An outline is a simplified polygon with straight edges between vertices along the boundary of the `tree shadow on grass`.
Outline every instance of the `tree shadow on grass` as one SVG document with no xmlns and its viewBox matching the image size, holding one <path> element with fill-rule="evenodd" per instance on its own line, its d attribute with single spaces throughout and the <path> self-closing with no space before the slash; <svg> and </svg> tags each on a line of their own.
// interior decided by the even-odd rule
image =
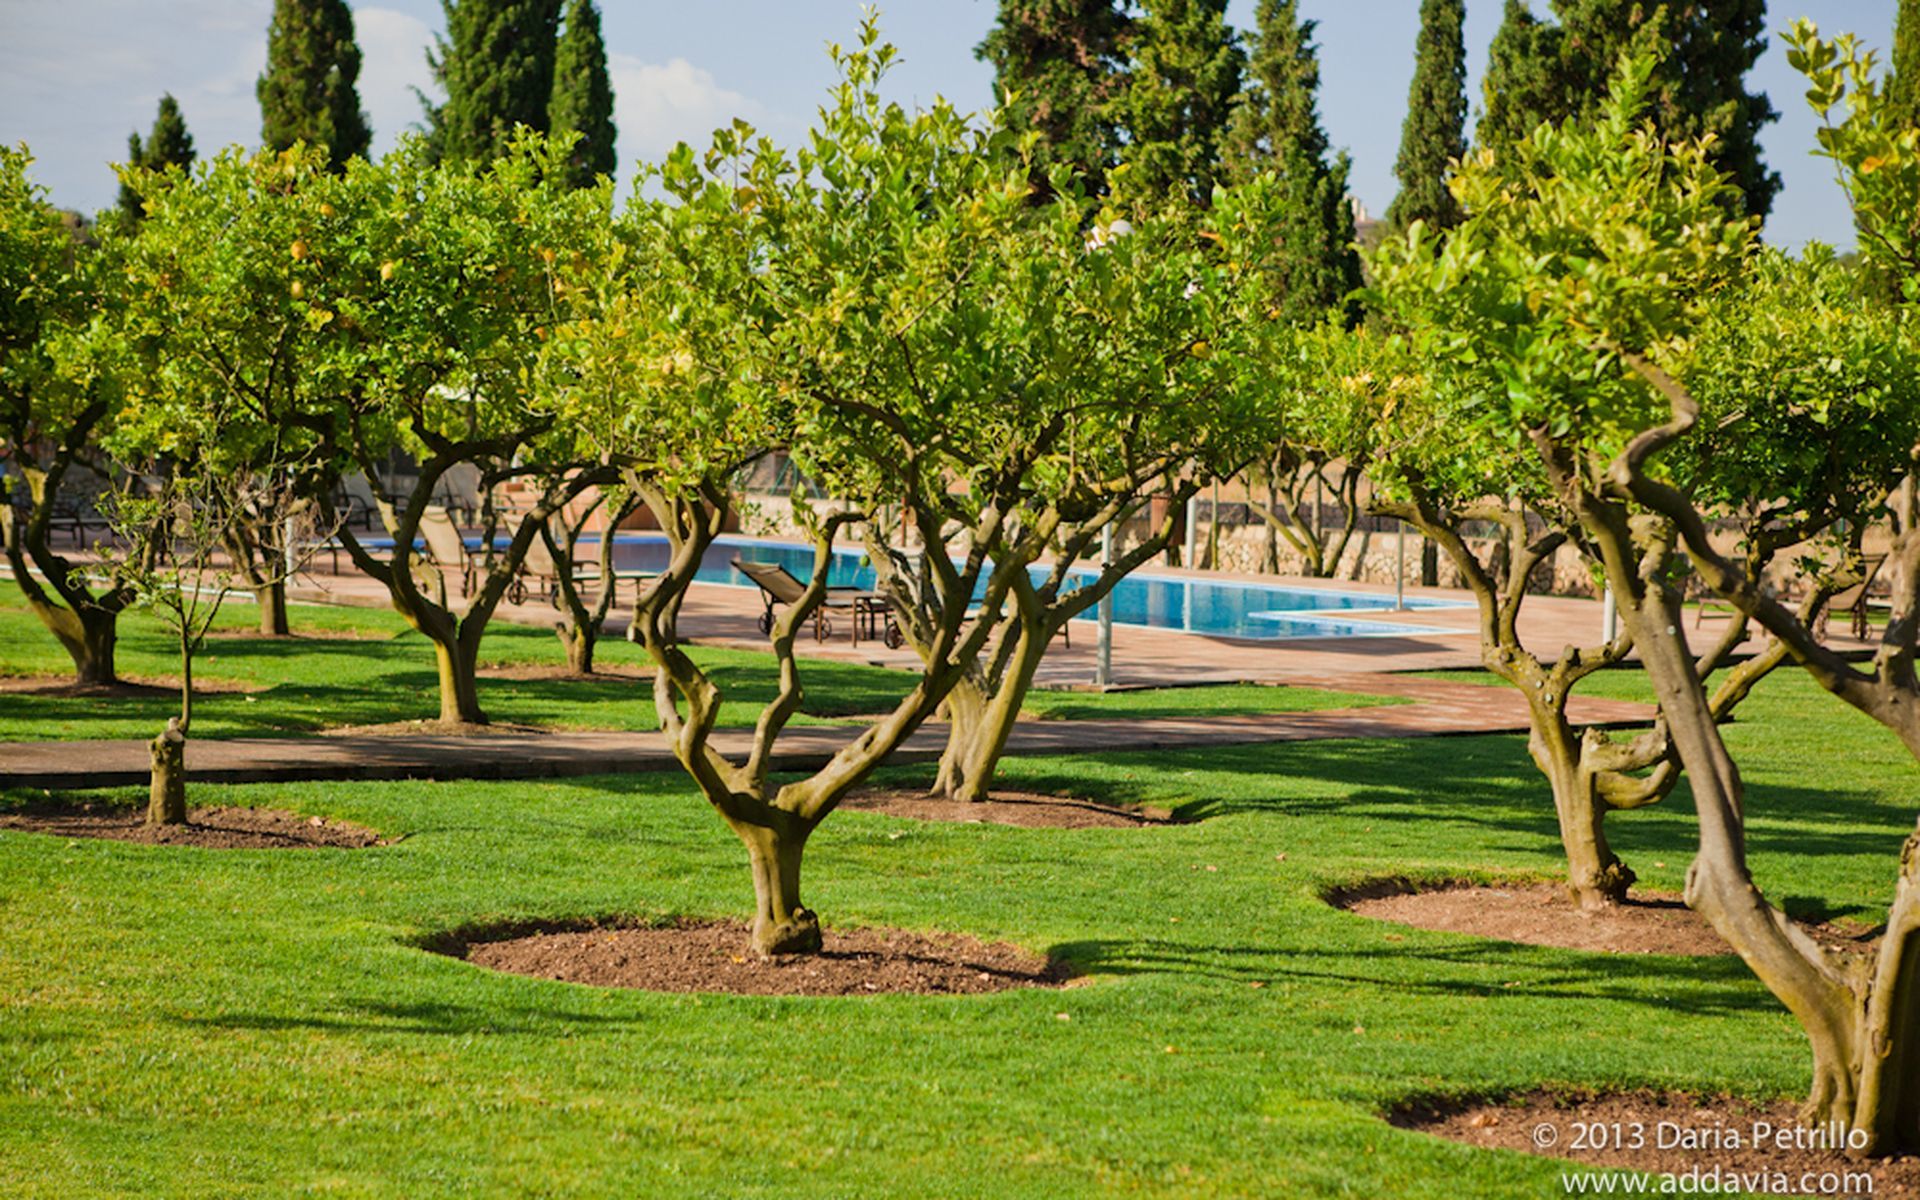
<svg viewBox="0 0 1920 1200">
<path fill-rule="evenodd" d="M 1504 734 L 1400 739 L 1342 739 L 1140 752 L 1120 751 L 1081 756 L 1098 764 L 1086 771 L 1073 758 L 1007 759 L 1001 776 L 1021 787 L 1086 795 L 1121 804 L 1155 803 L 1168 806 L 1182 821 L 1253 812 L 1382 823 L 1445 820 L 1519 834 L 1530 852 L 1560 856 L 1559 830 L 1547 782 L 1529 760 L 1522 737 Z M 1748 849 L 1754 855 L 1845 856 L 1886 853 L 1890 877 L 1900 846 L 1912 830 L 1913 817 L 1868 790 L 1790 786 L 1770 780 L 1750 786 Z M 1621 854 L 1693 854 L 1692 800 L 1684 780 L 1657 808 L 1612 815 L 1606 826 Z M 1180 796 L 1183 772 L 1193 776 L 1192 794 Z"/>
<path fill-rule="evenodd" d="M 639 1029 L 652 1023 L 648 1017 L 573 1011 L 550 1004 L 537 1006 L 496 1004 L 478 1006 L 439 1002 L 400 1003 L 363 998 L 341 1000 L 340 1008 L 359 1015 L 312 1014 L 294 1015 L 246 1013 L 175 1017 L 175 1023 L 194 1028 L 266 1031 L 320 1030 L 345 1033 L 411 1033 L 442 1036 L 494 1034 L 573 1036 L 582 1026 L 603 1029 Z"/>
<path fill-rule="evenodd" d="M 1049 948 L 1049 954 L 1090 973 L 1124 976 L 1173 975 L 1241 984 L 1294 980 L 1388 993 L 1445 997 L 1560 999 L 1630 1003 L 1709 1017 L 1778 1007 L 1735 955 L 1689 958 L 1652 955 L 1586 955 L 1592 967 L 1564 961 L 1575 952 L 1477 938 L 1458 946 L 1358 949 L 1238 946 L 1195 946 L 1156 939 L 1109 939 L 1061 943 Z"/>
</svg>

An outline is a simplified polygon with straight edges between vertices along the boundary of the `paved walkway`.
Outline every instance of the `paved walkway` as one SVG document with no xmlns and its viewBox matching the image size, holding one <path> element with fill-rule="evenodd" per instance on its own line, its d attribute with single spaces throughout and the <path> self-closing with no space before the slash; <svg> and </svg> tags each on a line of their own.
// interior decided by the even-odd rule
<svg viewBox="0 0 1920 1200">
<path fill-rule="evenodd" d="M 657 733 L 491 731 L 469 736 L 430 734 L 384 736 L 205 739 L 189 742 L 186 761 L 192 779 L 211 783 L 402 779 L 520 779 L 676 769 L 666 738 Z M 1528 727 L 1523 700 L 1510 689 L 1375 673 L 1355 673 L 1312 677 L 1313 686 L 1410 698 L 1411 704 L 1296 713 L 1197 715 L 1183 718 L 1023 722 L 1014 729 L 1007 750 L 1016 755 L 1178 748 L 1342 738 L 1388 738 L 1523 731 Z M 141 785 L 149 779 L 146 743 L 139 740 L 0 743 L 0 786 L 60 789 Z M 792 726 L 782 735 L 774 764 L 781 769 L 809 769 L 825 761 L 857 732 L 846 726 Z M 1581 724 L 1631 725 L 1649 722 L 1653 709 L 1641 704 L 1576 697 L 1571 714 Z M 893 755 L 895 764 L 937 760 L 945 737 L 944 726 L 929 724 Z M 750 736 L 746 730 L 722 730 L 714 735 L 715 748 L 737 759 L 745 756 Z"/>
</svg>

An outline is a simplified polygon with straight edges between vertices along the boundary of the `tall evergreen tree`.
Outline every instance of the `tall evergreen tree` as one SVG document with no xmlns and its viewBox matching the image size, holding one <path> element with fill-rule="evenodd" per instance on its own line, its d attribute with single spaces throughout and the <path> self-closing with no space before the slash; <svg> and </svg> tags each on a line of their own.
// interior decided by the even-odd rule
<svg viewBox="0 0 1920 1200">
<path fill-rule="evenodd" d="M 280 151 L 297 142 L 328 146 L 331 166 L 338 171 L 351 158 L 368 154 L 371 133 L 360 103 L 356 85 L 362 58 L 355 36 L 352 12 L 345 0 L 276 0 L 269 31 L 267 68 L 257 82 L 256 91 L 261 108 L 263 144 Z"/>
<path fill-rule="evenodd" d="M 1536 18 L 1525 0 L 1506 0 L 1502 23 L 1490 47 L 1488 65 L 1483 81 L 1484 106 L 1476 124 L 1475 145 L 1499 153 L 1523 139 L 1539 122 L 1563 117 L 1560 98 L 1565 92 L 1560 65 L 1561 28 Z"/>
<path fill-rule="evenodd" d="M 1890 115 L 1908 125 L 1920 125 L 1920 0 L 1900 0 L 1894 36 L 1889 87 Z"/>
<path fill-rule="evenodd" d="M 127 165 L 135 169 L 158 170 L 176 166 L 184 170 L 191 166 L 197 155 L 177 100 L 170 93 L 164 95 L 159 102 L 155 121 L 144 143 L 137 132 L 130 134 Z M 123 179 L 120 187 L 117 207 L 121 221 L 136 225 L 144 216 L 142 196 Z"/>
<path fill-rule="evenodd" d="M 1209 202 L 1218 170 L 1224 132 L 1240 87 L 1245 55 L 1225 18 L 1226 0 L 1146 0 L 1143 14 L 1135 21 L 1127 43 L 1129 66 L 1126 82 L 1115 101 L 1114 112 L 1127 137 L 1121 156 L 1125 165 L 1124 190 L 1137 195 L 1185 195 L 1202 204 Z"/>
<path fill-rule="evenodd" d="M 1227 131 L 1224 174 L 1233 180 L 1272 170 L 1283 186 L 1288 219 L 1277 222 L 1277 237 L 1283 242 L 1273 259 L 1275 300 L 1289 318 L 1307 323 L 1349 303 L 1347 296 L 1362 284 L 1352 210 L 1347 194 L 1350 163 L 1344 152 L 1329 160 L 1330 143 L 1316 111 L 1320 71 L 1312 38 L 1315 22 L 1299 20 L 1297 0 L 1259 0 L 1247 88 L 1235 108 Z"/>
<path fill-rule="evenodd" d="M 1434 228 L 1452 228 L 1463 215 L 1446 182 L 1449 165 L 1465 153 L 1466 71 L 1463 34 L 1464 0 L 1423 0 L 1415 69 L 1395 172 L 1400 188 L 1387 212 L 1388 224 L 1403 229 L 1419 220 Z"/>
<path fill-rule="evenodd" d="M 1484 147 L 1512 143 L 1541 121 L 1557 122 L 1588 114 L 1604 100 L 1621 52 L 1640 41 L 1667 48 L 1653 83 L 1652 116 L 1661 131 L 1671 137 L 1717 136 L 1714 164 L 1735 178 L 1747 213 L 1765 217 L 1781 181 L 1761 160 L 1759 131 L 1779 116 L 1764 93 L 1748 92 L 1744 77 L 1765 49 L 1765 0 L 1676 0 L 1661 6 L 1641 0 L 1552 0 L 1558 26 L 1544 27 L 1516 0 L 1511 0 L 1486 79 L 1487 111 L 1478 141 Z"/>
<path fill-rule="evenodd" d="M 1122 47 L 1131 23 L 1115 0 L 1001 0 L 997 25 L 975 49 L 976 58 L 994 64 L 996 100 L 1005 105 L 1008 128 L 1040 134 L 1034 160 L 1040 173 L 1057 164 L 1071 168 L 1093 192 L 1104 191 L 1106 176 L 1116 161 L 1120 142 L 1112 109 L 1125 84 Z"/>
<path fill-rule="evenodd" d="M 568 182 L 573 187 L 590 186 L 598 175 L 612 175 L 616 166 L 616 128 L 612 118 L 613 100 L 599 10 L 592 0 L 570 0 L 556 50 L 553 90 L 547 114 L 552 132 L 580 134 L 572 154 Z"/>
<path fill-rule="evenodd" d="M 1566 33 L 1563 45 L 1580 114 L 1603 101 L 1620 55 L 1640 35 L 1672 48 L 1655 76 L 1654 117 L 1664 132 L 1679 137 L 1717 136 L 1714 165 L 1729 173 L 1744 195 L 1747 214 L 1765 217 L 1781 185 L 1779 175 L 1766 168 L 1759 145 L 1759 131 L 1780 116 L 1764 93 L 1748 92 L 1745 77 L 1766 49 L 1766 0 L 1677 0 L 1660 8 L 1638 0 L 1554 0 L 1554 8 Z"/>
<path fill-rule="evenodd" d="M 428 54 L 428 61 L 447 98 L 443 104 L 428 107 L 429 139 L 437 156 L 446 161 L 488 161 L 502 154 L 517 124 L 543 132 L 549 130 L 548 109 L 553 87 L 560 0 L 441 0 L 448 32 Z"/>
</svg>

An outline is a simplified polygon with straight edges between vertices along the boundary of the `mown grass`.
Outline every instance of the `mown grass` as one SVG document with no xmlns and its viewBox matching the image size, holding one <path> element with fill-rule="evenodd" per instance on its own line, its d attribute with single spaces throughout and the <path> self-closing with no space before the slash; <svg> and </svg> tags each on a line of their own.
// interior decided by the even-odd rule
<svg viewBox="0 0 1920 1200">
<path fill-rule="evenodd" d="M 437 718 L 440 707 L 431 644 L 389 609 L 293 605 L 291 624 L 301 636 L 288 640 L 250 636 L 258 615 L 249 603 L 229 602 L 196 662 L 195 737 L 308 733 L 340 727 Z M 178 654 L 167 629 L 148 613 L 124 614 L 116 661 L 123 678 L 161 683 L 149 693 L 110 697 L 27 693 L 0 688 L 0 741 L 151 737 L 177 709 Z M 643 650 L 618 638 L 606 638 L 596 652 L 603 678 L 482 678 L 481 704 L 493 721 L 578 729 L 644 730 L 658 728 L 650 680 L 631 677 L 652 667 Z M 1028 707 L 1038 715 L 1153 717 L 1243 706 L 1278 712 L 1381 703 L 1380 697 L 1290 687 L 1171 689 L 1107 694 L 1037 693 Z M 910 688 L 912 677 L 901 671 L 809 658 L 803 671 L 808 696 L 795 725 L 839 720 L 889 709 Z M 0 676 L 71 678 L 71 662 L 8 582 L 0 583 Z M 775 692 L 776 676 L 770 654 L 700 646 L 693 653 L 728 697 L 720 718 L 724 725 L 751 726 Z M 564 652 L 551 631 L 494 620 L 480 653 L 484 669 L 565 666 Z"/>
<path fill-rule="evenodd" d="M 473 921 L 617 914 L 740 915 L 751 896 L 742 851 L 678 775 L 545 782 L 196 787 L 196 801 L 286 806 L 361 821 L 404 840 L 359 852 L 213 852 L 0 833 L 0 1187 L 5 1196 L 416 1195 L 1537 1197 L 1562 1194 L 1555 1163 L 1469 1149 L 1388 1127 L 1376 1114 L 1412 1094 L 1497 1092 L 1546 1084 L 1673 1087 L 1771 1098 L 1805 1087 L 1807 1052 L 1793 1022 L 1733 958 L 1609 957 L 1404 929 L 1327 908 L 1320 889 L 1370 876 L 1545 875 L 1558 864 L 1551 809 L 1519 737 L 1323 742 L 1008 761 L 1009 785 L 1171 805 L 1199 822 L 1155 829 L 1063 831 L 920 823 L 849 811 L 827 821 L 808 852 L 808 898 L 828 922 L 966 931 L 1072 957 L 1092 976 L 1084 988 L 971 997 L 745 998 L 602 990 L 489 973 L 415 948 L 424 934 Z M 1795 902 L 1873 921 L 1888 901 L 1899 848 L 1915 817 L 1913 764 L 1889 736 L 1785 674 L 1759 693 L 1729 733 L 1751 789 L 1756 876 Z M 1693 835 L 1685 794 L 1613 821 L 1617 842 L 1651 887 L 1679 886 Z"/>
</svg>

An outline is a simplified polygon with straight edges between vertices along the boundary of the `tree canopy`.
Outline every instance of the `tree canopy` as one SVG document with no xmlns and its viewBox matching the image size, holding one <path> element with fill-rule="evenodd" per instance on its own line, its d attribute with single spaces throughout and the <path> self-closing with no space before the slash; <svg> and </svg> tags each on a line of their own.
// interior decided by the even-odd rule
<svg viewBox="0 0 1920 1200">
<path fill-rule="evenodd" d="M 1895 124 L 1920 125 L 1920 0 L 1900 0 L 1889 70 L 1889 117 Z"/>
<path fill-rule="evenodd" d="M 452 162 L 485 162 L 504 154 L 518 125 L 545 133 L 550 128 L 549 105 L 553 92 L 561 0 L 441 0 L 447 32 L 427 56 L 435 78 L 447 95 L 443 104 L 428 105 L 429 141 L 436 155 Z"/>
<path fill-rule="evenodd" d="M 368 154 L 371 135 L 356 86 L 363 57 L 355 39 L 352 11 L 346 0 L 276 0 L 268 35 L 267 66 L 255 86 L 262 113 L 262 142 L 270 150 L 283 150 L 300 141 L 329 148 L 329 163 L 337 171 L 351 158 Z"/>
<path fill-rule="evenodd" d="M 552 97 L 547 110 L 552 132 L 557 136 L 576 135 L 569 159 L 568 182 L 577 187 L 589 186 L 597 176 L 612 176 L 616 167 L 616 129 L 613 119 L 613 99 L 598 7 L 592 0 L 569 0 L 556 52 Z"/>
<path fill-rule="evenodd" d="M 1675 5 L 1649 5 L 1637 0 L 1551 0 L 1557 24 L 1535 19 L 1524 0 L 1509 0 L 1484 81 L 1485 109 L 1475 141 L 1496 150 L 1510 146 L 1542 121 L 1556 123 L 1593 114 L 1605 103 L 1611 74 L 1623 50 L 1659 50 L 1648 102 L 1650 116 L 1662 132 L 1681 140 L 1713 135 L 1712 161 L 1737 181 L 1741 211 L 1765 218 L 1780 187 L 1779 175 L 1766 167 L 1759 150 L 1759 132 L 1779 116 L 1765 95 L 1747 90 L 1746 75 L 1765 49 L 1765 0 L 1711 0 Z"/>
<path fill-rule="evenodd" d="M 144 143 L 137 132 L 129 135 L 127 167 L 134 171 L 159 172 L 175 168 L 183 171 L 194 162 L 196 155 L 194 144 L 177 101 L 170 93 L 161 96 L 154 124 Z M 116 211 L 123 224 L 137 224 L 143 217 L 144 196 L 122 175 Z"/>
<path fill-rule="evenodd" d="M 1414 76 L 1410 88 L 1395 172 L 1400 188 L 1387 212 L 1387 222 L 1400 229 L 1419 219 L 1436 228 L 1449 228 L 1459 221 L 1459 207 L 1446 182 L 1451 165 L 1465 154 L 1466 84 L 1463 0 L 1423 0 Z"/>
<path fill-rule="evenodd" d="M 1038 183 L 1055 164 L 1066 165 L 1092 192 L 1101 192 L 1122 145 L 1113 108 L 1125 86 L 1124 47 L 1132 25 L 1122 5 L 1113 0 L 1001 0 L 997 23 L 975 50 L 976 57 L 995 66 L 995 101 L 1005 107 L 1005 124 L 1013 133 L 1038 135 L 1032 152 Z"/>
<path fill-rule="evenodd" d="M 1226 0 L 1148 0 L 1127 37 L 1128 74 L 1112 110 L 1127 139 L 1121 153 L 1125 180 L 1114 187 L 1130 196 L 1180 196 L 1204 206 L 1219 175 L 1227 123 L 1241 88 L 1245 54 L 1225 17 Z"/>
<path fill-rule="evenodd" d="M 1329 143 L 1318 114 L 1319 62 L 1312 39 L 1315 23 L 1300 20 L 1296 0 L 1261 0 L 1246 85 L 1225 136 L 1225 176 L 1239 180 L 1270 171 L 1279 182 L 1271 197 L 1283 207 L 1269 216 L 1279 244 L 1260 260 L 1274 300 L 1298 321 L 1311 325 L 1332 309 L 1345 306 L 1361 280 L 1347 186 L 1350 164 L 1344 152 L 1329 159 Z"/>
</svg>

